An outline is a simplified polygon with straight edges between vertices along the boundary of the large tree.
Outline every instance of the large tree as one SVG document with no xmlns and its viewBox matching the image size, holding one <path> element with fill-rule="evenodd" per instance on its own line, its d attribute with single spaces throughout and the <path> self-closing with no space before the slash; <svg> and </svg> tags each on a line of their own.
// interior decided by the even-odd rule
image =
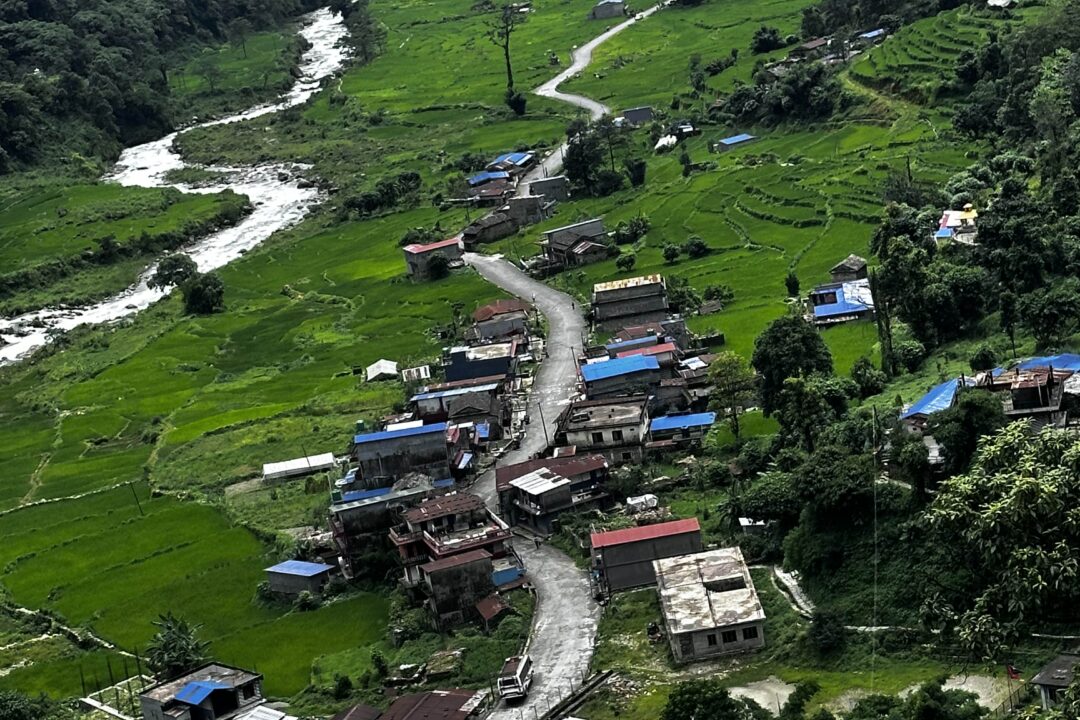
<svg viewBox="0 0 1080 720">
<path fill-rule="evenodd" d="M 198 266 L 187 254 L 177 253 L 165 257 L 160 262 L 156 270 L 147 283 L 149 287 L 165 289 L 169 287 L 181 285 L 198 274 Z"/>
<path fill-rule="evenodd" d="M 1080 439 L 1071 433 L 1051 428 L 1038 432 L 1029 422 L 1013 423 L 984 441 L 969 472 L 943 482 L 924 519 L 930 542 L 948 551 L 949 566 L 937 592 L 928 597 L 925 611 L 944 630 L 943 640 L 957 642 L 975 659 L 1000 659 L 1008 646 L 1043 623 L 1075 622 L 1080 590 L 1080 528 L 1076 515 L 1080 502 Z"/>
<path fill-rule="evenodd" d="M 518 25 L 519 19 L 522 15 L 514 5 L 506 4 L 501 8 L 497 17 L 487 23 L 487 37 L 495 44 L 503 50 L 508 91 L 514 91 L 514 82 L 511 55 L 511 38 Z"/>
<path fill-rule="evenodd" d="M 660 720 L 753 720 L 758 714 L 755 709 L 760 712 L 761 708 L 751 701 L 733 698 L 717 679 L 690 680 L 681 682 L 674 687 L 660 716 Z"/>
<path fill-rule="evenodd" d="M 709 367 L 709 379 L 713 389 L 709 399 L 713 407 L 725 417 L 736 440 L 739 441 L 741 427 L 740 418 L 746 407 L 754 401 L 756 379 L 753 371 L 744 357 L 734 352 L 725 351 L 718 354 Z"/>
<path fill-rule="evenodd" d="M 770 416 L 778 407 L 779 396 L 786 379 L 794 377 L 807 377 L 816 373 L 830 374 L 833 368 L 831 355 L 819 333 L 800 317 L 790 315 L 779 318 L 769 325 L 756 341 L 751 363 L 760 376 L 760 392 L 763 411 Z"/>
<path fill-rule="evenodd" d="M 153 671 L 167 679 L 175 678 L 194 669 L 208 660 L 209 643 L 198 639 L 198 632 L 202 626 L 189 624 L 186 620 L 174 616 L 171 612 L 160 616 L 153 624 L 158 630 L 151 640 L 147 650 L 147 661 Z"/>
</svg>

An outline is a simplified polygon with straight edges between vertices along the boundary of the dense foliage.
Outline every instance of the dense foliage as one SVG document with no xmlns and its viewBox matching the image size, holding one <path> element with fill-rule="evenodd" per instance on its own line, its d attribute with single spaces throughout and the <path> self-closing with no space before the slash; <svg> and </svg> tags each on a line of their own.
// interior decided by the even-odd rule
<svg viewBox="0 0 1080 720">
<path fill-rule="evenodd" d="M 151 640 L 146 652 L 146 660 L 154 672 L 167 679 L 175 678 L 198 667 L 208 659 L 209 642 L 200 640 L 198 636 L 201 625 L 193 625 L 169 612 L 161 616 L 153 623 L 158 630 Z"/>
</svg>

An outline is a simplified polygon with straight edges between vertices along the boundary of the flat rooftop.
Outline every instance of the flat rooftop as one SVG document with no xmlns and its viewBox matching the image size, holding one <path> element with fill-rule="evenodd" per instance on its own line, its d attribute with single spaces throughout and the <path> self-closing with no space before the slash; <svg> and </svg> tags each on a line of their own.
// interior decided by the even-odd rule
<svg viewBox="0 0 1080 720">
<path fill-rule="evenodd" d="M 571 407 L 565 429 L 569 432 L 609 426 L 634 424 L 642 420 L 647 399 L 620 399 L 602 403 L 591 402 L 574 404 Z"/>
<path fill-rule="evenodd" d="M 155 686 L 142 693 L 142 696 L 153 699 L 161 703 L 165 703 L 175 698 L 185 686 L 193 682 L 212 683 L 229 687 L 238 687 L 260 678 L 259 674 L 238 668 L 216 663 L 211 663 L 178 678 Z"/>
<path fill-rule="evenodd" d="M 726 627 L 764 620 L 765 615 L 740 549 L 736 546 L 692 554 L 654 560 L 658 590 L 669 632 L 679 634 Z"/>
</svg>

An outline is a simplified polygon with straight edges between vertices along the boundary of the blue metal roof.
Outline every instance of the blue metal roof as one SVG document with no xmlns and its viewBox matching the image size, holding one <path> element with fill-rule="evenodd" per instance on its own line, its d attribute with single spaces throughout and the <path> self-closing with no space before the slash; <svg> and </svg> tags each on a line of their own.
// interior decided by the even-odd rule
<svg viewBox="0 0 1080 720">
<path fill-rule="evenodd" d="M 755 136 L 746 133 L 743 133 L 725 138 L 718 141 L 719 144 L 727 146 L 732 146 L 755 139 Z"/>
<path fill-rule="evenodd" d="M 938 229 L 935 234 L 935 238 L 951 238 L 954 234 L 954 230 L 946 227 Z"/>
<path fill-rule="evenodd" d="M 946 381 L 934 387 L 902 414 L 901 418 L 906 419 L 916 415 L 930 415 L 950 408 L 954 403 L 961 381 L 958 377 Z"/>
<path fill-rule="evenodd" d="M 490 423 L 476 423 L 477 438 L 487 440 L 490 436 Z"/>
<path fill-rule="evenodd" d="M 204 701 L 213 691 L 223 689 L 229 689 L 229 686 L 219 682 L 213 681 L 193 681 L 188 683 L 176 694 L 175 699 L 190 705 L 198 705 Z"/>
<path fill-rule="evenodd" d="M 343 493 L 342 498 L 342 502 L 352 502 L 386 495 L 393 491 L 391 487 L 378 488 L 360 491 L 351 491 Z"/>
<path fill-rule="evenodd" d="M 650 429 L 652 432 L 669 430 L 678 430 L 704 426 L 709 426 L 715 423 L 716 413 L 712 412 L 700 413 L 678 415 L 662 416 L 654 418 L 651 422 Z"/>
<path fill-rule="evenodd" d="M 509 162 L 519 167 L 533 157 L 533 153 L 523 152 L 513 152 L 511 153 L 505 153 L 495 158 L 492 164 L 498 164 L 504 162 Z"/>
<path fill-rule="evenodd" d="M 605 349 L 611 352 L 619 352 L 635 348 L 641 346 L 646 346 L 654 344 L 658 342 L 655 336 L 645 336 L 645 337 L 627 340 L 613 342 L 605 345 Z"/>
<path fill-rule="evenodd" d="M 421 393 L 413 396 L 410 400 L 412 402 L 431 399 L 450 397 L 458 396 L 476 392 L 489 392 L 498 388 L 499 383 L 492 383 L 473 387 L 454 388 L 440 391 Z"/>
<path fill-rule="evenodd" d="M 289 560 L 277 564 L 266 569 L 267 572 L 272 572 L 303 577 L 312 577 L 328 571 L 333 570 L 333 566 L 321 563 L 316 563 L 297 560 Z"/>
<path fill-rule="evenodd" d="M 842 285 L 813 291 L 812 294 L 822 294 L 828 292 L 835 292 L 837 299 L 836 303 L 827 303 L 813 306 L 814 317 L 825 318 L 863 312 L 869 310 L 869 306 L 859 301 L 847 299 Z"/>
<path fill-rule="evenodd" d="M 1019 366 L 1021 370 L 1028 370 L 1038 368 L 1046 368 L 1053 367 L 1054 370 L 1062 370 L 1075 372 L 1080 371 L 1080 355 L 1069 353 L 1050 356 L 1035 357 L 1021 362 Z"/>
<path fill-rule="evenodd" d="M 477 186 L 494 180 L 503 179 L 509 179 L 510 176 L 508 172 L 502 171 L 484 171 L 469 177 L 467 181 L 470 186 Z"/>
<path fill-rule="evenodd" d="M 445 432 L 448 424 L 444 422 L 434 424 L 389 431 L 385 431 L 356 435 L 353 442 L 358 445 L 382 441 L 389 439 L 394 439 L 440 432 Z"/>
<path fill-rule="evenodd" d="M 876 29 L 860 34 L 858 37 L 862 39 L 872 39 L 881 36 L 885 34 L 885 29 Z"/>
<path fill-rule="evenodd" d="M 438 488 L 443 488 L 452 487 L 456 481 L 452 478 L 444 478 L 446 479 L 437 480 L 433 482 L 433 487 Z"/>
<path fill-rule="evenodd" d="M 581 366 L 581 375 L 587 383 L 609 378 L 650 370 L 659 370 L 659 364 L 657 358 L 651 355 L 634 355 Z"/>
<path fill-rule="evenodd" d="M 456 466 L 458 470 L 463 470 L 468 467 L 472 462 L 474 455 L 470 452 L 464 452 Z"/>
</svg>

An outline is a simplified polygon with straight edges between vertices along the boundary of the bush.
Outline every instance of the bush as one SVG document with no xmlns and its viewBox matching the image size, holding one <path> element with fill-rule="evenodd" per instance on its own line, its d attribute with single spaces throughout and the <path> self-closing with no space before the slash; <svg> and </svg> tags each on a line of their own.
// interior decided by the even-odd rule
<svg viewBox="0 0 1080 720">
<path fill-rule="evenodd" d="M 774 27 L 768 27 L 763 25 L 759 29 L 755 31 L 750 44 L 751 53 L 758 54 L 766 53 L 784 46 L 783 45 L 783 40 L 778 29 Z"/>
<path fill-rule="evenodd" d="M 442 252 L 435 252 L 429 261 L 428 266 L 428 275 L 431 279 L 436 280 L 446 278 L 450 273 L 450 264 L 448 258 Z"/>
<path fill-rule="evenodd" d="M 371 658 L 372 666 L 379 678 L 384 678 L 388 676 L 389 672 L 389 667 L 387 661 L 381 652 L 375 649 L 371 654 Z"/>
<path fill-rule="evenodd" d="M 317 609 L 321 604 L 320 599 L 308 591 L 302 591 L 297 597 L 294 603 L 294 609 L 300 612 L 304 612 Z"/>
<path fill-rule="evenodd" d="M 683 251 L 688 257 L 696 259 L 704 256 L 709 253 L 709 248 L 703 239 L 699 236 L 693 235 L 686 240 L 683 245 Z"/>
<path fill-rule="evenodd" d="M 842 649 L 846 643 L 846 630 L 840 616 L 836 613 L 831 611 L 816 609 L 812 615 L 808 638 L 815 652 L 822 656 L 829 655 Z"/>
<path fill-rule="evenodd" d="M 731 303 L 734 299 L 734 292 L 732 288 L 724 283 L 719 285 L 710 285 L 705 288 L 703 292 L 703 298 L 707 301 L 716 301 L 726 305 Z"/>
<path fill-rule="evenodd" d="M 972 370 L 976 372 L 986 371 L 994 368 L 997 363 L 997 357 L 992 347 L 984 343 L 979 346 L 972 354 L 969 360 L 969 364 Z"/>
<path fill-rule="evenodd" d="M 893 351 L 894 359 L 909 372 L 914 372 L 920 367 L 926 356 L 926 350 L 922 343 L 915 340 L 905 340 L 894 343 Z"/>
<path fill-rule="evenodd" d="M 333 693 L 334 699 L 341 700 L 347 698 L 351 692 L 353 687 L 353 684 L 350 678 L 346 675 L 336 675 Z"/>
<path fill-rule="evenodd" d="M 800 282 L 798 276 L 790 270 L 785 277 L 785 287 L 789 297 L 798 297 L 800 293 Z"/>
<path fill-rule="evenodd" d="M 678 261 L 680 254 L 679 248 L 674 245 L 666 245 L 663 249 L 662 254 L 664 259 L 667 263 L 672 264 Z"/>
<path fill-rule="evenodd" d="M 627 253 L 619 256 L 616 260 L 616 267 L 623 272 L 630 272 L 636 264 L 636 253 Z"/>
<path fill-rule="evenodd" d="M 596 196 L 601 197 L 609 195 L 622 189 L 624 182 L 624 178 L 622 174 L 607 169 L 603 169 L 597 172 L 596 179 L 593 189 Z"/>
<path fill-rule="evenodd" d="M 851 378 L 857 386 L 860 398 L 865 398 L 881 393 L 887 382 L 887 377 L 884 372 L 875 368 L 869 359 L 864 356 L 859 358 L 853 365 L 850 374 Z"/>
<path fill-rule="evenodd" d="M 646 179 L 647 165 L 646 161 L 642 158 L 638 157 L 628 157 L 624 159 L 624 165 L 628 179 L 633 187 L 639 187 L 644 185 Z"/>
<path fill-rule="evenodd" d="M 189 314 L 213 314 L 224 310 L 224 286 L 220 276 L 212 272 L 202 274 L 197 274 L 189 278 L 181 287 L 184 300 L 185 312 Z"/>
</svg>

